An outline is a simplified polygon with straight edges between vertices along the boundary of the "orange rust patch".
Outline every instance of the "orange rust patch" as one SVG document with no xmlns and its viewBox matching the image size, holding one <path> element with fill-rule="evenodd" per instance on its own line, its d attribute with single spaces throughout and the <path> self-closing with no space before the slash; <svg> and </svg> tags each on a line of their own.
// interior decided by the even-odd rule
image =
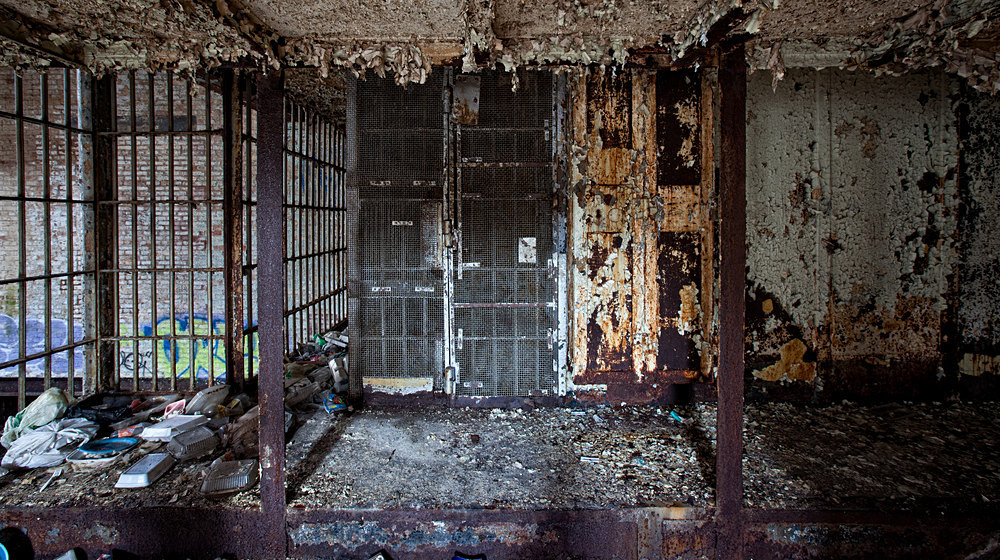
<svg viewBox="0 0 1000 560">
<path fill-rule="evenodd" d="M 772 299 L 768 298 L 762 302 L 762 310 L 765 314 L 769 314 L 773 312 L 774 307 Z"/>
<path fill-rule="evenodd" d="M 776 381 L 786 378 L 792 380 L 812 381 L 815 377 L 815 363 L 802 361 L 808 349 L 803 341 L 797 338 L 785 344 L 781 349 L 781 358 L 779 362 L 766 368 L 753 372 L 754 377 L 767 381 Z"/>
</svg>

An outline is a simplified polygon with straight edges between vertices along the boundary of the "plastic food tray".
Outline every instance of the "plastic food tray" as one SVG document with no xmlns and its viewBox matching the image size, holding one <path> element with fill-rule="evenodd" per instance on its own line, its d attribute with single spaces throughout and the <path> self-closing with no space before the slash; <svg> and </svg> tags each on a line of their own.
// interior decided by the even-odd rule
<svg viewBox="0 0 1000 560">
<path fill-rule="evenodd" d="M 139 488 L 148 486 L 154 482 L 175 464 L 175 460 L 168 453 L 150 453 L 122 473 L 119 479 L 115 485 L 116 488 Z"/>
<path fill-rule="evenodd" d="M 167 450 L 177 461 L 183 461 L 199 457 L 213 451 L 220 442 L 218 436 L 211 430 L 205 427 L 199 427 L 192 430 L 177 435 L 171 439 L 167 446 Z"/>
<path fill-rule="evenodd" d="M 237 461 L 219 461 L 214 463 L 201 488 L 202 493 L 209 496 L 217 496 L 242 491 L 250 488 L 258 482 L 259 476 L 258 463 L 257 458 Z"/>
</svg>

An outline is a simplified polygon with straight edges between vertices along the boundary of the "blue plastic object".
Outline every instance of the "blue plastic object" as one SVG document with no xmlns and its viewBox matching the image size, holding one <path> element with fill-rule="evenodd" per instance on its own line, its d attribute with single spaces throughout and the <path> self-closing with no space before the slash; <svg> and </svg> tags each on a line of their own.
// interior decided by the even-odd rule
<svg viewBox="0 0 1000 560">
<path fill-rule="evenodd" d="M 138 438 L 130 437 L 117 437 L 94 440 L 83 444 L 79 448 L 81 452 L 97 456 L 110 456 L 119 454 L 132 448 L 139 444 Z"/>
</svg>

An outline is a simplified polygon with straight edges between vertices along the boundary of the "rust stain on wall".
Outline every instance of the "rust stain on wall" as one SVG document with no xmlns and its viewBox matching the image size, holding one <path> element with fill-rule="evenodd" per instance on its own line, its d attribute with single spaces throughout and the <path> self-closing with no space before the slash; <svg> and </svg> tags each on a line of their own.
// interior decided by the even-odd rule
<svg viewBox="0 0 1000 560">
<path fill-rule="evenodd" d="M 984 375 L 996 375 L 1000 374 L 1000 356 L 994 356 L 982 354 L 974 354 L 968 353 L 963 355 L 962 359 L 959 363 L 959 370 L 962 375 L 977 377 Z"/>
<path fill-rule="evenodd" d="M 790 380 L 813 381 L 816 373 L 815 362 L 805 362 L 804 358 L 808 349 L 803 341 L 797 338 L 785 344 L 781 349 L 781 360 L 766 368 L 752 372 L 754 376 L 765 381 L 778 381 L 784 379 Z"/>
</svg>

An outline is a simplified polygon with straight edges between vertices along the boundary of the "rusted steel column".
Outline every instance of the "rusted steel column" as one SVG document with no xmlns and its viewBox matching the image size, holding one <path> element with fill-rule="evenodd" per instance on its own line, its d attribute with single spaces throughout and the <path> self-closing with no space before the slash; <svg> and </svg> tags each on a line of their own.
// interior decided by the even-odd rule
<svg viewBox="0 0 1000 560">
<path fill-rule="evenodd" d="M 98 342 L 97 380 L 94 388 L 98 391 L 110 390 L 115 384 L 118 355 L 116 342 L 107 338 L 118 337 L 118 323 L 117 274 L 109 271 L 117 268 L 117 216 L 115 206 L 109 203 L 116 197 L 116 175 L 117 165 L 116 138 L 108 133 L 115 131 L 116 99 L 115 76 L 110 74 L 94 81 L 93 100 L 94 153 L 93 158 L 94 171 L 95 227 L 93 247 L 97 269 L 96 315 Z"/>
<path fill-rule="evenodd" d="M 257 83 L 258 123 L 257 160 L 258 194 L 257 213 L 258 273 L 259 377 L 261 490 L 266 556 L 270 558 L 285 558 L 286 548 L 285 510 L 286 506 L 285 486 L 283 354 L 284 350 L 283 309 L 283 164 L 284 131 L 283 126 L 283 88 L 280 72 L 271 72 L 260 76 Z"/>
<path fill-rule="evenodd" d="M 721 101 L 720 122 L 721 146 L 720 173 L 720 242 L 721 255 L 719 318 L 720 322 L 717 426 L 718 434 L 717 465 L 717 513 L 719 526 L 717 556 L 721 559 L 740 559 L 743 553 L 742 468 L 742 451 L 743 404 L 746 232 L 745 154 L 746 144 L 745 109 L 746 85 L 746 69 L 743 45 L 739 44 L 724 51 L 721 60 L 719 77 Z"/>
<path fill-rule="evenodd" d="M 243 297 L 243 225 L 242 216 L 243 206 L 242 139 L 243 123 L 240 102 L 240 91 L 233 68 L 222 69 L 223 108 L 224 112 L 224 202 L 225 275 L 226 291 L 225 310 L 226 316 L 225 332 L 226 382 L 242 392 L 244 385 Z"/>
</svg>

